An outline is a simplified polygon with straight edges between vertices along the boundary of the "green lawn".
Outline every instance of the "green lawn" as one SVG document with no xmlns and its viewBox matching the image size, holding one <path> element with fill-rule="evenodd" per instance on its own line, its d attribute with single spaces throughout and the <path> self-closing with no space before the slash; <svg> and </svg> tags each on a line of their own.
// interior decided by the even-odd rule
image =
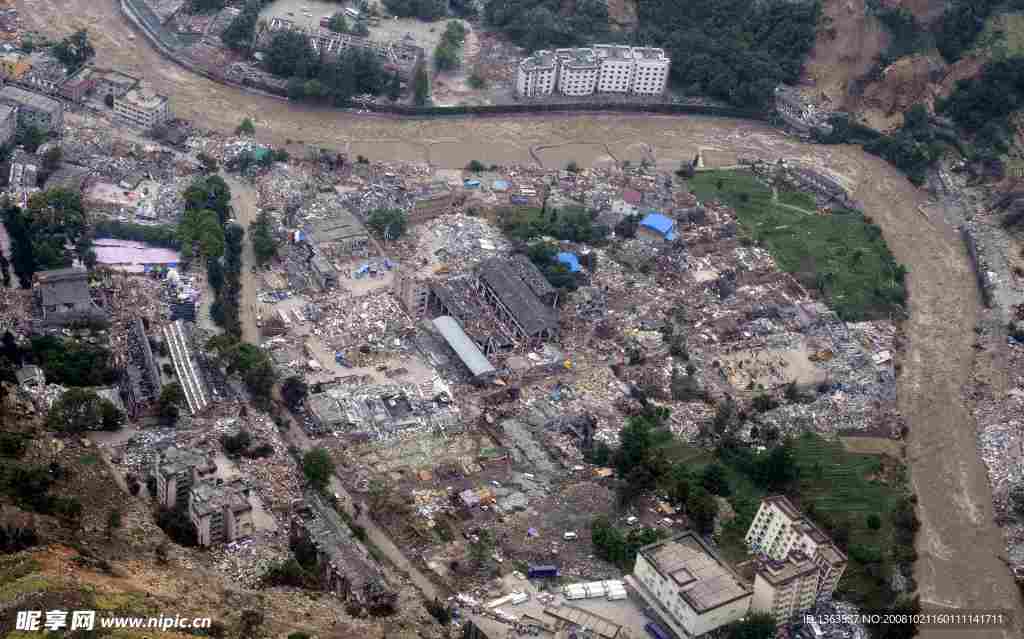
<svg viewBox="0 0 1024 639">
<path fill-rule="evenodd" d="M 735 209 L 742 229 L 741 237 L 759 243 L 769 250 L 781 269 L 795 275 L 810 290 L 818 291 L 843 320 L 850 321 L 879 319 L 902 314 L 906 293 L 903 281 L 904 269 L 896 263 L 883 238 L 880 229 L 858 212 L 842 210 L 829 215 L 807 214 L 773 203 L 771 188 L 746 171 L 710 171 L 699 173 L 688 181 L 690 189 L 703 201 L 719 200 Z M 814 212 L 813 198 L 806 194 L 780 190 L 778 202 Z"/>
<path fill-rule="evenodd" d="M 789 495 L 806 511 L 813 507 L 813 519 L 823 528 L 825 518 L 849 531 L 850 564 L 839 586 L 845 597 L 875 610 L 885 607 L 884 595 L 871 571 L 878 574 L 880 566 L 888 561 L 892 548 L 893 532 L 892 517 L 895 507 L 905 493 L 891 460 L 884 463 L 880 456 L 848 453 L 839 442 L 828 441 L 810 432 L 793 440 L 795 461 L 800 469 L 800 479 Z M 720 551 L 728 561 L 739 562 L 749 558 L 743 539 L 755 515 L 761 499 L 769 494 L 767 490 L 755 484 L 745 474 L 726 465 L 728 479 L 732 494 L 728 499 L 738 516 L 724 528 L 718 543 Z M 664 446 L 670 460 L 684 462 L 696 476 L 714 459 L 712 454 L 674 440 Z M 882 523 L 880 530 L 871 530 L 866 523 L 870 514 L 878 515 Z M 861 561 L 874 554 L 883 558 L 883 563 Z"/>
</svg>

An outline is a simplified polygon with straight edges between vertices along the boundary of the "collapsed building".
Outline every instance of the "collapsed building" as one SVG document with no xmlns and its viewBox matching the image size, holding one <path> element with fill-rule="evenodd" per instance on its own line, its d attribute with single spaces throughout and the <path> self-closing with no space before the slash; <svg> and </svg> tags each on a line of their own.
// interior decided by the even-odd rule
<svg viewBox="0 0 1024 639">
<path fill-rule="evenodd" d="M 271 19 L 267 29 L 263 31 L 257 42 L 257 49 L 265 49 L 270 46 L 275 34 L 288 31 L 299 32 L 306 36 L 313 51 L 323 57 L 336 58 L 349 49 L 361 49 L 370 51 L 382 58 L 384 69 L 397 74 L 405 80 L 410 80 L 417 64 L 424 55 L 424 51 L 419 47 L 403 42 L 379 42 L 368 38 L 347 34 L 338 33 L 321 27 L 305 28 L 288 19 L 277 17 Z"/>
<path fill-rule="evenodd" d="M 306 403 L 313 421 L 313 427 L 317 432 L 340 431 L 355 439 L 385 440 L 398 436 L 404 432 L 425 429 L 436 432 L 447 432 L 458 424 L 457 409 L 448 402 L 436 397 L 424 398 L 419 387 L 412 384 L 387 384 L 389 385 L 361 386 L 337 385 L 308 396 Z"/>
<path fill-rule="evenodd" d="M 533 263 L 525 255 L 518 254 L 509 259 L 493 258 L 482 263 L 476 273 L 475 285 L 482 298 L 494 308 L 503 324 L 512 334 L 513 339 L 523 341 L 533 345 L 556 338 L 558 334 L 557 292 Z"/>
<path fill-rule="evenodd" d="M 149 404 L 158 398 L 161 387 L 161 376 L 142 318 L 135 318 L 132 322 L 127 335 L 128 345 L 126 360 L 123 364 L 124 373 L 121 377 L 121 394 L 129 414 L 135 418 Z"/>
<path fill-rule="evenodd" d="M 250 499 L 250 488 L 240 479 L 225 482 L 219 479 L 205 479 L 194 484 L 190 490 L 189 503 L 189 517 L 196 530 L 197 540 L 202 547 L 232 542 L 242 538 L 251 536 L 254 532 L 253 509 Z"/>
<path fill-rule="evenodd" d="M 190 413 L 194 415 L 203 411 L 210 403 L 210 395 L 203 375 L 194 358 L 191 341 L 191 336 L 183 322 L 179 319 L 164 327 L 164 335 L 175 371 L 182 387 Z"/>
<path fill-rule="evenodd" d="M 158 503 L 165 508 L 179 508 L 187 505 L 193 485 L 216 475 L 217 469 L 213 456 L 205 453 L 171 446 L 160 452 L 154 459 L 152 474 L 156 481 Z"/>
<path fill-rule="evenodd" d="M 46 326 L 61 326 L 78 322 L 108 322 L 108 316 L 94 301 L 89 288 L 88 273 L 85 269 L 72 267 L 35 273 L 33 291 L 36 304 L 41 313 L 42 323 Z"/>
<path fill-rule="evenodd" d="M 389 587 L 383 572 L 366 553 L 334 510 L 327 506 L 317 494 L 308 490 L 303 499 L 297 501 L 291 522 L 290 539 L 293 548 L 300 544 L 313 546 L 316 553 L 316 566 L 313 572 L 323 589 L 343 599 L 375 609 L 393 608 L 397 600 L 397 594 Z"/>
</svg>

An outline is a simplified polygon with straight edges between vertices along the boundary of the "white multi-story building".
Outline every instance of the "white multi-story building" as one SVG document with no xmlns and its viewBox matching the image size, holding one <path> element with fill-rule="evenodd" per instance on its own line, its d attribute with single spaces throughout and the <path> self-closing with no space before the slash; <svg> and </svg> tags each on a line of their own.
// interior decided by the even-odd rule
<svg viewBox="0 0 1024 639">
<path fill-rule="evenodd" d="M 625 94 L 630 92 L 632 88 L 635 65 L 633 49 L 623 45 L 595 45 L 593 49 L 601 64 L 596 91 L 600 93 L 620 93 Z"/>
<path fill-rule="evenodd" d="M 757 562 L 754 585 L 754 593 L 751 607 L 753 611 L 771 614 L 778 622 L 784 622 L 795 615 L 814 607 L 817 594 L 817 587 L 820 571 L 813 561 L 800 551 L 792 551 L 785 561 L 763 560 Z"/>
<path fill-rule="evenodd" d="M 622 45 L 599 44 L 592 48 L 560 49 L 553 52 L 541 50 L 521 61 L 517 73 L 517 93 L 524 97 L 542 97 L 555 92 L 569 96 L 584 96 L 596 93 L 611 94 L 657 95 L 663 93 L 667 86 L 670 64 L 662 49 L 650 48 L 635 48 Z"/>
<path fill-rule="evenodd" d="M 741 619 L 749 612 L 753 594 L 740 576 L 705 542 L 694 532 L 686 531 L 673 537 L 642 548 L 637 554 L 635 566 L 631 580 L 637 592 L 680 637 L 701 636 L 717 628 Z"/>
<path fill-rule="evenodd" d="M 664 92 L 667 86 L 671 62 L 665 55 L 664 50 L 659 48 L 633 48 L 633 54 L 635 65 L 631 90 L 634 95 L 659 95 Z"/>
<path fill-rule="evenodd" d="M 531 56 L 522 60 L 519 65 L 517 72 L 517 94 L 524 97 L 537 97 L 549 95 L 554 91 L 556 84 L 557 67 L 554 55 L 549 51 L 542 50 L 536 52 Z"/>
<path fill-rule="evenodd" d="M 796 558 L 797 563 L 809 562 L 815 569 L 815 597 L 830 597 L 834 591 L 847 566 L 847 558 L 823 531 L 805 516 L 784 496 L 772 496 L 764 499 L 745 537 L 745 542 L 751 550 L 764 558 L 763 566 L 782 565 Z M 766 578 L 764 583 L 770 583 L 770 579 Z"/>
<path fill-rule="evenodd" d="M 168 97 L 145 90 L 136 88 L 131 90 L 119 97 L 114 97 L 114 110 L 116 114 L 129 121 L 147 128 L 163 123 L 171 119 Z"/>
<path fill-rule="evenodd" d="M 576 49 L 559 49 L 554 52 L 558 62 L 558 89 L 561 94 L 576 97 L 594 94 L 601 66 L 592 49 L 584 48 Z"/>
</svg>

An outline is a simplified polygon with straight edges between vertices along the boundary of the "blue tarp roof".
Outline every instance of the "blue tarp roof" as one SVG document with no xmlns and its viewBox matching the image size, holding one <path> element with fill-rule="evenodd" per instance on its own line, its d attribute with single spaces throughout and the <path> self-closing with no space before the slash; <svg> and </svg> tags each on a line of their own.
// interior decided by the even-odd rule
<svg viewBox="0 0 1024 639">
<path fill-rule="evenodd" d="M 479 180 L 473 179 L 466 179 L 463 186 L 471 188 L 479 187 L 481 183 Z"/>
<path fill-rule="evenodd" d="M 577 257 L 575 254 L 568 252 L 559 252 L 556 257 L 557 261 L 567 266 L 572 273 L 581 271 L 581 267 Z"/>
<path fill-rule="evenodd" d="M 497 191 L 507 191 L 510 187 L 510 183 L 505 180 L 498 179 L 493 182 L 492 188 Z"/>
<path fill-rule="evenodd" d="M 655 212 L 651 212 L 641 220 L 640 225 L 655 231 L 659 233 L 669 240 L 674 239 L 674 221 L 659 213 Z"/>
</svg>

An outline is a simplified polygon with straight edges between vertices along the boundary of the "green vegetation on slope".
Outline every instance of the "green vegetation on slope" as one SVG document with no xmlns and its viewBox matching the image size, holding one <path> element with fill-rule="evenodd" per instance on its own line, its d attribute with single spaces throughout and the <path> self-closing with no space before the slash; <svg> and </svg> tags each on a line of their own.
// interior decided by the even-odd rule
<svg viewBox="0 0 1024 639">
<path fill-rule="evenodd" d="M 841 443 L 827 441 L 819 436 L 808 433 L 789 441 L 793 463 L 799 471 L 797 481 L 783 491 L 841 546 L 846 549 L 850 564 L 838 587 L 844 597 L 872 609 L 887 609 L 895 600 L 895 594 L 889 590 L 888 577 L 893 565 L 912 560 L 912 537 L 901 536 L 899 521 L 905 529 L 913 525 L 907 520 L 912 508 L 905 491 L 901 467 L 888 458 L 846 452 Z M 700 476 L 713 464 L 722 466 L 730 495 L 728 499 L 737 517 L 724 526 L 720 544 L 721 551 L 730 561 L 742 561 L 748 554 L 743 539 L 756 513 L 762 498 L 774 493 L 751 479 L 748 471 L 760 456 L 745 447 L 722 445 L 715 456 L 675 441 L 662 447 L 670 463 L 684 460 L 692 476 Z"/>
<path fill-rule="evenodd" d="M 518 44 L 530 50 L 582 45 L 619 39 L 638 45 L 661 47 L 677 62 L 671 66 L 671 79 L 689 93 L 709 95 L 735 105 L 754 108 L 766 106 L 778 82 L 795 82 L 813 45 L 821 8 L 820 1 L 792 2 L 784 0 L 766 0 L 754 3 L 747 0 L 704 0 L 700 2 L 681 2 L 677 0 L 648 0 L 638 3 L 638 29 L 627 37 L 608 32 L 608 4 L 599 0 L 577 0 L 574 10 L 566 16 L 559 0 L 507 0 L 487 3 L 485 18 L 489 24 L 504 31 Z"/>
<path fill-rule="evenodd" d="M 900 314 L 907 295 L 904 283 L 905 269 L 896 263 L 883 238 L 880 228 L 856 211 L 840 210 L 830 215 L 805 214 L 773 202 L 771 189 L 748 172 L 700 172 L 688 181 L 689 187 L 702 201 L 719 200 L 734 208 L 745 235 L 768 248 L 782 270 L 794 274 L 807 286 L 819 292 L 844 321 L 860 321 Z M 799 196 L 786 195 L 781 201 L 802 208 L 810 203 Z"/>
</svg>

